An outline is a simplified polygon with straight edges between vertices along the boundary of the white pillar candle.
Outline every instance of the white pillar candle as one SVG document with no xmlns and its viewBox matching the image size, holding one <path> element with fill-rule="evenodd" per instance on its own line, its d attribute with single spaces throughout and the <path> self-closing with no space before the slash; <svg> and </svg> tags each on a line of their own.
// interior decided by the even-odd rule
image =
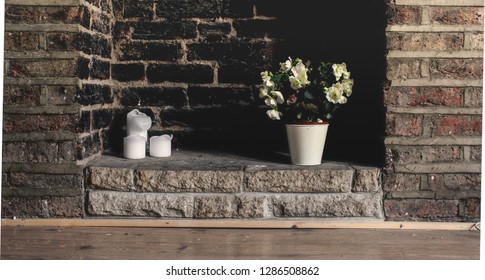
<svg viewBox="0 0 485 280">
<path fill-rule="evenodd" d="M 135 134 L 141 136 L 145 138 L 146 142 L 148 138 L 147 135 L 147 131 L 151 126 L 152 122 L 150 117 L 136 109 L 134 109 L 127 114 L 127 135 L 130 135 Z"/>
<path fill-rule="evenodd" d="M 158 136 L 154 136 L 150 138 L 150 156 L 155 157 L 167 157 L 171 156 L 171 141 L 173 137 L 174 136 L 170 135 L 164 134 L 165 135 Z"/>
<path fill-rule="evenodd" d="M 124 138 L 124 157 L 130 159 L 141 159 L 145 158 L 146 152 L 146 141 L 144 137 L 134 134 L 133 134 Z"/>
</svg>

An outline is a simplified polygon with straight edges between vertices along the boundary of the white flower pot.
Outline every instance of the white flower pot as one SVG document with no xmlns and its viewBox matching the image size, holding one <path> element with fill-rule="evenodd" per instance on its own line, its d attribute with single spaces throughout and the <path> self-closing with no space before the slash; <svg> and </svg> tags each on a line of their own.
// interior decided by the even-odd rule
<svg viewBox="0 0 485 280">
<path fill-rule="evenodd" d="M 291 160 L 292 164 L 301 165 L 317 165 L 321 164 L 328 127 L 328 123 L 311 123 L 307 124 L 286 124 L 286 128 Z"/>
</svg>

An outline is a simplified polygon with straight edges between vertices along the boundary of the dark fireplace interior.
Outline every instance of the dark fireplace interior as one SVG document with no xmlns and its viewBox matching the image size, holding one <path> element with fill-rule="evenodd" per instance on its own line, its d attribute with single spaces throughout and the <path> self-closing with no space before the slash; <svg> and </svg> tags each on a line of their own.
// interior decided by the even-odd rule
<svg viewBox="0 0 485 280">
<path fill-rule="evenodd" d="M 126 113 L 135 107 L 151 116 L 154 123 L 149 136 L 170 133 L 174 135 L 173 147 L 183 149 L 216 150 L 261 158 L 276 159 L 288 151 L 283 123 L 266 119 L 265 108 L 258 96 L 259 74 L 264 69 L 277 69 L 278 63 L 289 57 L 313 61 L 346 62 L 355 82 L 353 94 L 346 105 L 339 109 L 329 127 L 323 160 L 379 166 L 384 165 L 384 117 L 383 92 L 386 62 L 385 57 L 386 48 L 385 29 L 386 25 L 385 4 L 382 0 L 358 0 L 324 1 L 301 0 L 296 3 L 292 1 L 256 1 L 256 19 L 243 13 L 245 7 L 231 7 L 202 20 L 198 27 L 198 37 L 181 40 L 167 39 L 168 44 L 184 41 L 185 50 L 179 50 L 178 59 L 164 61 L 160 64 L 204 64 L 214 68 L 219 79 L 206 81 L 204 77 L 193 77 L 195 82 L 181 80 L 174 83 L 169 78 L 156 80 L 146 73 L 150 89 L 133 93 L 131 83 L 121 83 L 118 90 L 121 103 L 124 107 L 118 109 L 111 126 L 108 149 L 115 153 L 121 153 Z M 123 33 L 123 25 L 135 24 L 133 19 L 118 18 L 113 31 L 114 49 L 130 40 L 142 43 L 163 42 L 155 32 L 145 28 L 145 36 L 136 37 L 139 26 L 153 23 L 157 19 L 151 15 L 154 20 L 138 18 L 132 34 Z M 148 91 L 158 92 L 159 88 L 172 103 L 169 107 L 160 102 L 161 107 L 154 106 Z M 118 58 L 118 63 L 144 62 L 147 70 L 159 62 L 141 58 Z M 191 18 L 182 12 L 173 14 L 164 20 L 177 23 L 185 22 Z M 237 35 L 225 33 L 227 18 L 233 16 L 232 26 Z M 182 87 L 187 99 L 178 100 L 173 87 Z M 240 20 L 231 11 L 238 8 Z M 183 3 L 175 8 L 183 11 Z M 158 6 L 158 15 L 163 14 Z"/>
</svg>

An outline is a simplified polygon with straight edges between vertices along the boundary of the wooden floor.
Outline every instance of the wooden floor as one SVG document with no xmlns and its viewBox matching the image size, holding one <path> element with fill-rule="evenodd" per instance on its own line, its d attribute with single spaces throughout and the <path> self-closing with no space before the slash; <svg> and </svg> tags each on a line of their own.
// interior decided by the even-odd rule
<svg viewBox="0 0 485 280">
<path fill-rule="evenodd" d="M 28 226 L 1 226 L 1 258 L 21 260 L 41 259 L 58 260 L 88 259 L 133 260 L 254 260 L 274 260 L 278 259 L 293 260 L 419 260 L 425 259 L 442 260 L 478 260 L 480 256 L 480 231 L 432 230 L 373 229 L 212 229 L 190 228 L 149 228 L 127 227 L 50 227 Z"/>
</svg>

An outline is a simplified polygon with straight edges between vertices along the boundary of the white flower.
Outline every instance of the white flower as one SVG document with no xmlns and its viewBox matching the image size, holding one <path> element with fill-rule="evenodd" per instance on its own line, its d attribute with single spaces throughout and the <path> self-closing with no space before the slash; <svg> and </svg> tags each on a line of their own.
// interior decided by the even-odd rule
<svg viewBox="0 0 485 280">
<path fill-rule="evenodd" d="M 272 120 L 280 120 L 280 119 L 282 115 L 282 113 L 274 109 L 272 110 L 267 110 L 266 115 L 267 113 L 268 118 L 270 118 Z"/>
<path fill-rule="evenodd" d="M 343 76 L 345 80 L 350 78 L 350 72 L 347 71 L 346 64 L 344 63 L 341 64 L 334 64 L 332 65 L 333 73 L 336 78 L 336 82 L 337 81 Z"/>
<path fill-rule="evenodd" d="M 325 89 L 326 95 L 327 100 L 335 104 L 343 104 L 347 102 L 347 98 L 343 95 L 344 92 L 342 84 L 338 83 L 335 84 L 331 86 L 333 87 L 327 88 Z"/>
<path fill-rule="evenodd" d="M 263 81 L 263 84 L 267 87 L 274 87 L 274 85 L 275 85 L 273 81 L 271 81 L 271 76 L 272 76 L 271 72 L 267 71 L 263 71 L 265 72 L 261 72 L 261 74 L 260 74 Z"/>
<path fill-rule="evenodd" d="M 289 71 L 290 69 L 291 71 L 292 65 L 292 61 L 291 57 L 288 57 L 288 60 L 284 61 L 286 62 L 280 63 L 280 71 L 285 72 Z"/>
<path fill-rule="evenodd" d="M 304 86 L 309 84 L 307 72 L 308 70 L 302 62 L 300 60 L 295 66 L 291 68 L 291 71 L 294 77 L 300 81 L 301 86 Z"/>
<path fill-rule="evenodd" d="M 284 98 L 281 92 L 279 91 L 271 91 L 271 96 L 276 99 L 277 103 L 279 104 L 283 104 L 284 102 Z"/>
<path fill-rule="evenodd" d="M 259 97 L 262 98 L 266 98 L 264 97 L 268 96 L 268 90 L 270 90 L 266 87 L 261 87 L 259 91 Z"/>
<path fill-rule="evenodd" d="M 265 100 L 265 104 L 270 107 L 274 107 L 277 106 L 277 101 L 273 98 L 268 96 Z"/>
<path fill-rule="evenodd" d="M 344 79 L 342 82 L 343 90 L 347 96 L 348 98 L 352 94 L 352 90 L 354 82 L 352 79 Z"/>
<path fill-rule="evenodd" d="M 289 79 L 290 83 L 290 87 L 295 90 L 301 89 L 302 85 L 299 79 L 293 76 L 290 76 Z"/>
</svg>

